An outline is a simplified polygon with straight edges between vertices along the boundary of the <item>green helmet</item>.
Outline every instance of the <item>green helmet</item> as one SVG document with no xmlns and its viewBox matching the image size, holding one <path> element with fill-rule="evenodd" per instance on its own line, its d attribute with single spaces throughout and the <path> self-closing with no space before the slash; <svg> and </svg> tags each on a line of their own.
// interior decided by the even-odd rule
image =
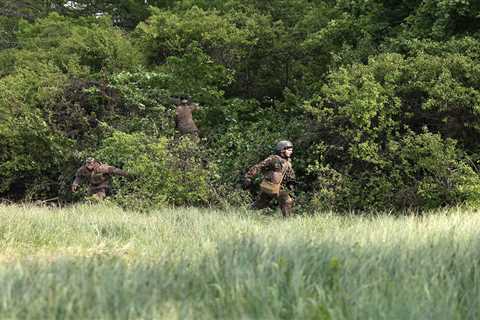
<svg viewBox="0 0 480 320">
<path fill-rule="evenodd" d="M 96 161 L 97 160 L 92 157 L 87 157 L 85 160 L 85 164 L 88 164 L 96 162 Z"/>
<path fill-rule="evenodd" d="M 191 96 L 187 95 L 180 95 L 180 103 L 182 104 L 186 104 L 190 102 L 191 102 Z"/>
<path fill-rule="evenodd" d="M 284 149 L 293 148 L 293 143 L 287 140 L 282 140 L 278 142 L 275 148 L 275 150 L 277 154 L 284 150 Z"/>
</svg>

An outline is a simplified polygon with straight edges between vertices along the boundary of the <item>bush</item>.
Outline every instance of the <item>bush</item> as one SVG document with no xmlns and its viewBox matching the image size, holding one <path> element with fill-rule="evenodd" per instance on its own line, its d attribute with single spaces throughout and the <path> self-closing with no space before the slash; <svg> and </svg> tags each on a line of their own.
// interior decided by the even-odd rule
<svg viewBox="0 0 480 320">
<path fill-rule="evenodd" d="M 117 166 L 130 173 L 132 177 L 128 182 L 123 179 L 115 179 L 113 187 L 116 192 L 113 200 L 126 207 L 143 208 L 157 208 L 170 205 L 181 206 L 210 206 L 217 200 L 213 183 L 215 179 L 215 169 L 207 166 L 204 150 L 196 140 L 186 137 L 169 139 L 165 138 L 151 138 L 139 133 L 127 134 L 116 130 L 110 137 L 104 140 L 101 147 L 96 153 L 97 158 L 111 165 Z"/>
<path fill-rule="evenodd" d="M 22 22 L 17 36 L 20 46 L 17 60 L 20 65 L 34 63 L 40 61 L 53 63 L 64 71 L 72 74 L 85 76 L 91 73 L 110 72 L 122 70 L 130 70 L 141 63 L 142 57 L 138 50 L 123 33 L 120 29 L 113 27 L 111 20 L 107 17 L 95 18 L 67 18 L 56 13 L 53 13 L 33 23 Z"/>
<path fill-rule="evenodd" d="M 64 178 L 62 174 L 72 157 L 71 148 L 72 142 L 61 135 L 52 132 L 45 122 L 38 114 L 25 112 L 8 118 L 0 126 L 0 150 L 7 150 L 7 152 L 0 152 L 0 195 L 5 195 L 18 200 L 24 198 L 31 200 L 53 197 L 60 192 L 59 186 Z"/>
<path fill-rule="evenodd" d="M 341 206 L 346 209 L 379 208 L 432 207 L 451 205 L 464 202 L 475 203 L 479 198 L 476 185 L 479 178 L 462 149 L 471 149 L 479 132 L 474 120 L 477 109 L 480 105 L 480 91 L 472 78 L 478 66 L 468 57 L 450 53 L 442 56 L 430 56 L 422 52 L 410 58 L 406 58 L 398 54 L 381 55 L 371 59 L 368 65 L 354 65 L 348 68 L 342 68 L 330 75 L 328 84 L 323 87 L 320 94 L 305 105 L 306 110 L 316 116 L 315 134 L 311 135 L 312 144 L 307 159 L 309 176 L 314 186 L 313 200 L 318 205 L 322 200 L 326 206 Z"/>
<path fill-rule="evenodd" d="M 65 79 L 64 75 L 54 66 L 50 64 L 37 63 L 28 67 L 18 68 L 15 73 L 10 74 L 0 79 L 0 195 L 18 199 L 34 199 L 55 197 L 60 191 L 64 177 L 62 173 L 67 168 L 72 155 L 72 141 L 50 126 L 44 115 L 63 90 Z"/>
</svg>

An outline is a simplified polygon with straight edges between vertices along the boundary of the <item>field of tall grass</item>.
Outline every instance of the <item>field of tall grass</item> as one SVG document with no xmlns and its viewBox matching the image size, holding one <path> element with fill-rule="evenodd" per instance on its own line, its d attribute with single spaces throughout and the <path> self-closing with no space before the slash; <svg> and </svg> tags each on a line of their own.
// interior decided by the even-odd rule
<svg viewBox="0 0 480 320">
<path fill-rule="evenodd" d="M 285 220 L 275 216 L 264 216 L 252 211 L 232 211 L 228 212 L 194 209 L 166 209 L 149 213 L 126 212 L 114 207 L 81 205 L 63 209 L 52 209 L 29 206 L 0 206 L 0 319 L 321 319 L 480 319 L 480 211 L 451 209 L 421 216 L 340 216 L 328 213 Z"/>
</svg>

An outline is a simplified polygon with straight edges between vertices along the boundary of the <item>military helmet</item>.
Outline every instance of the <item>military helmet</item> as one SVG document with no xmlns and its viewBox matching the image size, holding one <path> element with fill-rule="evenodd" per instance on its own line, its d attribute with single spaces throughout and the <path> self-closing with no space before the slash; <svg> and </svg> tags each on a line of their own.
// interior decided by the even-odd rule
<svg viewBox="0 0 480 320">
<path fill-rule="evenodd" d="M 96 159 L 92 157 L 87 157 L 85 160 L 85 164 L 88 164 L 96 162 Z"/>
<path fill-rule="evenodd" d="M 184 95 L 180 95 L 180 102 L 184 104 L 186 104 L 190 102 L 192 98 L 191 97 L 190 95 L 182 94 Z"/>
<path fill-rule="evenodd" d="M 293 148 L 293 143 L 287 140 L 282 140 L 278 142 L 275 148 L 276 153 L 279 153 L 285 149 L 292 148 Z"/>
</svg>

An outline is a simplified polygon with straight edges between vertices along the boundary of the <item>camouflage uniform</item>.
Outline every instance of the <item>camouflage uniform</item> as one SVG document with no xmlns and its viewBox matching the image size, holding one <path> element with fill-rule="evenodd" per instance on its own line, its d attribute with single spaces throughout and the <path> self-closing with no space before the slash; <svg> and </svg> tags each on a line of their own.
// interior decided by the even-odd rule
<svg viewBox="0 0 480 320">
<path fill-rule="evenodd" d="M 75 179 L 72 184 L 72 188 L 75 189 L 80 184 L 83 179 L 85 179 L 89 182 L 88 194 L 92 195 L 101 200 L 106 197 L 109 186 L 110 177 L 113 175 L 128 176 L 128 173 L 122 170 L 112 166 L 105 164 L 103 164 L 96 162 L 92 170 L 89 170 L 86 165 L 81 166 L 76 173 Z"/>
<path fill-rule="evenodd" d="M 176 113 L 175 120 L 176 128 L 180 133 L 182 135 L 190 134 L 196 136 L 198 136 L 199 131 L 194 121 L 193 122 L 193 117 L 192 113 L 200 108 L 199 107 L 198 104 L 190 104 L 186 101 L 182 101 L 176 108 Z"/>
<path fill-rule="evenodd" d="M 257 200 L 254 202 L 253 207 L 257 209 L 262 209 L 267 207 L 273 199 L 277 198 L 281 210 L 284 217 L 290 216 L 292 213 L 292 209 L 294 202 L 293 198 L 289 195 L 288 188 L 291 185 L 295 182 L 295 175 L 290 159 L 286 159 L 278 155 L 272 155 L 249 169 L 245 176 L 245 180 L 250 180 L 260 172 L 264 172 L 264 179 L 274 183 L 278 183 L 282 179 L 282 175 L 285 169 L 285 174 L 281 183 L 280 191 L 278 196 L 274 196 L 261 192 Z"/>
</svg>

